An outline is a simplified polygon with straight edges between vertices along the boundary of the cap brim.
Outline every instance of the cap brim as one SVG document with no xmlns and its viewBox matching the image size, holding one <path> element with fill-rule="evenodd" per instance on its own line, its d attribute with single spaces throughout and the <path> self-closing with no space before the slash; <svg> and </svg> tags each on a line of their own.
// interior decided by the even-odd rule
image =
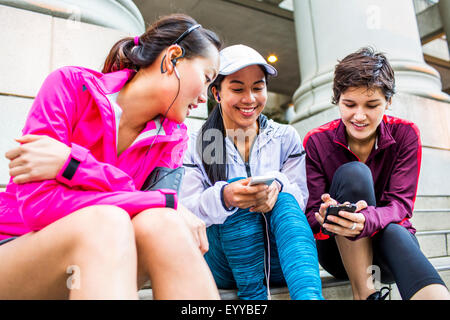
<svg viewBox="0 0 450 320">
<path fill-rule="evenodd" d="M 269 75 L 274 77 L 277 76 L 277 71 L 274 67 L 269 64 L 264 63 L 256 63 L 252 62 L 252 63 L 236 65 L 229 66 L 220 71 L 219 74 L 224 75 L 226 76 L 234 73 L 242 69 L 252 65 L 260 65 L 264 67 L 266 71 Z"/>
</svg>

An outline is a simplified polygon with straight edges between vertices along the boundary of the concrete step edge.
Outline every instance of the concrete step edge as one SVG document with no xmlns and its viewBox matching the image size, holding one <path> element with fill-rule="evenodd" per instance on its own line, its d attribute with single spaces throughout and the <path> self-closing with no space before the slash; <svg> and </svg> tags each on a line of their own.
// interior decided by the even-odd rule
<svg viewBox="0 0 450 320">
<path fill-rule="evenodd" d="M 435 235 L 441 235 L 450 234 L 450 230 L 448 229 L 444 229 L 444 230 L 426 231 L 418 231 L 416 232 L 416 236 L 420 236 Z"/>
<path fill-rule="evenodd" d="M 320 273 L 322 282 L 322 286 L 323 290 L 325 290 L 345 286 L 349 286 L 350 284 L 348 280 L 340 280 L 336 279 L 327 272 L 325 270 L 321 270 Z M 433 265 L 438 272 L 450 270 L 450 256 L 444 256 L 446 257 L 430 258 L 429 260 Z M 234 300 L 238 299 L 236 289 L 221 289 L 219 290 L 222 300 Z M 277 296 L 282 296 L 282 300 L 283 299 L 288 297 L 289 292 L 287 287 L 272 287 L 270 291 L 273 298 L 277 299 Z M 152 293 L 151 288 L 147 288 L 139 290 L 139 295 L 141 299 L 147 299 L 152 298 Z"/>
<path fill-rule="evenodd" d="M 418 212 L 422 213 L 423 212 L 432 212 L 430 213 L 437 212 L 450 212 L 450 208 L 434 208 L 432 209 L 414 209 L 413 213 L 416 212 L 416 213 Z"/>
</svg>

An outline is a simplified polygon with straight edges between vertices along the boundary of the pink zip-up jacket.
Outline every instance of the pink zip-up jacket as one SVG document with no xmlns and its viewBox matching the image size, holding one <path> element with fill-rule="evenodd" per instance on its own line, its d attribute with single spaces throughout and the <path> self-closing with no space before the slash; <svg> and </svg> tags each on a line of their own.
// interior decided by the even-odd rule
<svg viewBox="0 0 450 320">
<path fill-rule="evenodd" d="M 188 138 L 186 126 L 167 119 L 163 123 L 163 127 L 156 138 L 160 123 L 160 117 L 148 122 L 145 128 L 129 148 L 117 157 L 117 138 L 116 119 L 113 107 L 106 95 L 118 92 L 133 75 L 134 71 L 128 69 L 106 74 L 79 67 L 63 67 L 53 72 L 47 77 L 34 101 L 26 121 L 23 134 L 47 135 L 60 141 L 71 147 L 71 153 L 56 179 L 17 185 L 10 180 L 5 192 L 0 193 L 0 240 L 38 230 L 67 215 L 82 208 L 94 205 L 113 205 L 124 209 L 132 217 L 146 209 L 156 207 L 166 207 L 166 202 L 176 209 L 177 202 L 176 191 L 165 189 L 144 192 L 140 190 L 149 173 L 157 166 L 175 168 L 181 165 Z M 155 138 L 155 143 L 149 148 Z"/>
</svg>

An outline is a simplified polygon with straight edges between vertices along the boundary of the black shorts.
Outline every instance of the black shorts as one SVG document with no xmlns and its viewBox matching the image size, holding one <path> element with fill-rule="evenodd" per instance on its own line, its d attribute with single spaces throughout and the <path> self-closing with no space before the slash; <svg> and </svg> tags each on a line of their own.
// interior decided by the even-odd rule
<svg viewBox="0 0 450 320">
<path fill-rule="evenodd" d="M 376 235 L 372 237 L 373 255 L 373 265 L 380 268 L 381 283 L 389 284 L 396 283 L 402 299 L 409 300 L 417 291 L 426 286 L 432 284 L 446 285 L 433 266 L 421 251 L 416 237 L 402 226 L 391 223 L 386 228 L 379 231 Z M 325 270 L 338 279 L 349 279 L 343 265 L 334 237 L 327 240 L 318 240 L 317 245 L 319 262 Z"/>
<path fill-rule="evenodd" d="M 10 238 L 5 239 L 1 240 L 0 241 L 0 246 L 4 244 L 17 238 L 18 237 L 12 237 Z"/>
<path fill-rule="evenodd" d="M 373 265 L 380 268 L 382 283 L 391 283 L 395 281 L 403 299 L 409 299 L 420 289 L 431 284 L 446 285 L 435 269 L 422 252 L 415 236 L 402 226 L 391 222 L 385 228 L 380 230 L 372 237 L 373 255 Z M 376 199 L 371 171 L 365 164 L 358 162 L 350 162 L 343 165 L 335 172 L 329 192 L 332 198 L 341 203 L 348 201 L 355 204 L 358 200 L 365 200 L 369 205 L 376 206 Z M 347 279 L 348 277 L 344 267 L 334 238 L 317 241 L 318 256 L 321 266 L 336 278 Z M 358 187 L 354 188 L 354 181 L 358 181 Z"/>
</svg>

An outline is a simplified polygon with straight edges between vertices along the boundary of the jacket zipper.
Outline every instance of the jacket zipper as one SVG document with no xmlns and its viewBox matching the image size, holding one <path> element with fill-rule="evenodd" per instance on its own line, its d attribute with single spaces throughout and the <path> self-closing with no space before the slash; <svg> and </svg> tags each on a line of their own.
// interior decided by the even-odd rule
<svg viewBox="0 0 450 320">
<path fill-rule="evenodd" d="M 251 177 L 252 176 L 251 174 L 250 159 L 253 148 L 259 135 L 257 135 L 250 148 L 248 162 L 246 162 L 244 158 L 242 156 L 233 141 L 232 143 L 237 153 L 243 162 L 245 166 L 247 177 Z M 231 139 L 230 140 L 231 142 Z"/>
<path fill-rule="evenodd" d="M 267 240 L 267 248 L 265 245 L 264 260 L 264 271 L 266 280 L 267 294 L 269 300 L 271 300 L 270 287 L 270 241 L 268 229 L 268 223 L 265 214 L 261 213 L 264 220 L 263 224 L 264 224 L 265 235 Z M 258 134 L 253 142 L 249 152 L 249 158 L 247 162 L 243 159 L 239 151 L 236 146 L 232 141 L 232 143 L 235 149 L 239 156 L 242 160 L 244 164 L 246 169 L 247 177 L 252 177 L 251 173 L 250 160 L 253 148 L 255 144 L 261 133 Z"/>
<path fill-rule="evenodd" d="M 366 160 L 366 164 L 379 152 L 380 148 L 378 146 L 378 148 L 371 152 Z M 358 156 L 354 153 L 347 147 L 341 143 L 335 140 L 333 141 L 346 149 L 356 157 L 359 162 L 362 162 Z"/>
<path fill-rule="evenodd" d="M 266 217 L 264 213 L 261 214 L 264 220 L 263 222 L 264 226 L 264 231 L 266 238 L 266 243 L 264 255 L 264 270 L 266 281 L 267 294 L 268 300 L 271 300 L 270 285 L 270 238 L 268 228 L 268 222 Z M 259 149 L 259 141 L 257 142 L 261 134 L 258 134 L 250 147 L 248 163 L 244 161 L 246 167 L 247 177 L 252 177 L 251 173 L 250 162 L 252 151 L 255 144 L 258 143 L 258 151 Z"/>
<path fill-rule="evenodd" d="M 360 162 L 361 162 L 360 158 L 348 148 L 348 147 L 341 143 L 335 140 L 333 141 L 343 147 L 356 157 L 356 159 Z"/>
</svg>

